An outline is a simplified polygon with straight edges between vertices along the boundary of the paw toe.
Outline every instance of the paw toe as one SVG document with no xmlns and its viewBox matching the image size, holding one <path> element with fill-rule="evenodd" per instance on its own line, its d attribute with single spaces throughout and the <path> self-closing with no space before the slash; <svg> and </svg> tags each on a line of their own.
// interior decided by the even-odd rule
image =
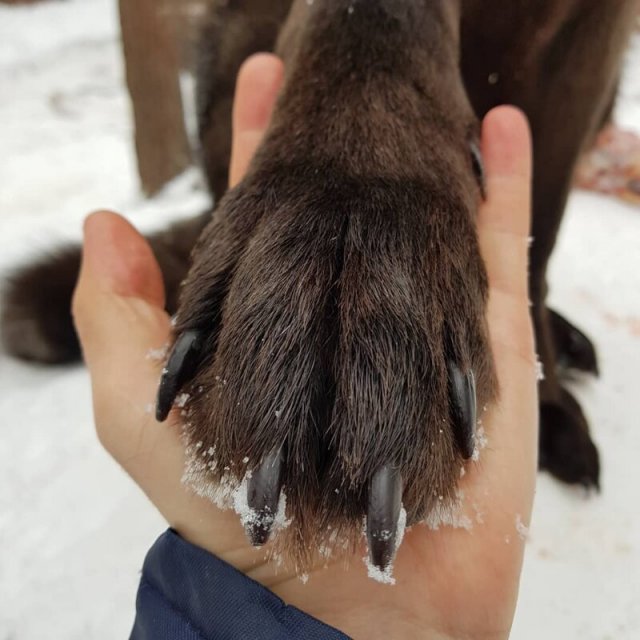
<svg viewBox="0 0 640 640">
<path fill-rule="evenodd" d="M 582 485 L 588 488 L 599 488 L 600 464 L 598 451 L 590 436 L 587 422 L 578 404 L 570 394 L 563 389 L 560 403 L 542 403 L 540 407 L 540 468 L 548 471 L 558 479 L 568 484 Z"/>
<path fill-rule="evenodd" d="M 268 541 L 277 514 L 281 491 L 284 461 L 283 449 L 278 449 L 269 454 L 257 468 L 251 472 L 247 485 L 247 502 L 252 513 L 245 526 L 248 536 L 253 546 L 262 546 Z"/>
<path fill-rule="evenodd" d="M 449 390 L 455 441 L 464 459 L 471 459 L 475 446 L 475 432 L 477 420 L 477 406 L 475 376 L 470 369 L 465 375 L 456 364 L 450 362 L 448 367 L 449 373 Z"/>
<path fill-rule="evenodd" d="M 189 330 L 181 334 L 174 344 L 161 378 L 157 396 L 156 411 L 156 418 L 160 423 L 166 420 L 177 395 L 186 383 L 190 381 L 195 374 L 199 363 L 202 344 L 201 332 L 196 330 Z"/>
<path fill-rule="evenodd" d="M 384 572 L 392 564 L 397 545 L 398 525 L 402 504 L 402 480 L 399 470 L 390 466 L 384 466 L 376 472 L 370 482 L 369 487 L 367 519 L 367 536 L 369 547 L 370 559 L 373 565 Z"/>
<path fill-rule="evenodd" d="M 599 368 L 597 355 L 594 345 L 586 335 L 560 315 L 551 309 L 549 315 L 556 350 L 558 366 L 563 370 L 571 369 L 599 376 Z"/>
</svg>

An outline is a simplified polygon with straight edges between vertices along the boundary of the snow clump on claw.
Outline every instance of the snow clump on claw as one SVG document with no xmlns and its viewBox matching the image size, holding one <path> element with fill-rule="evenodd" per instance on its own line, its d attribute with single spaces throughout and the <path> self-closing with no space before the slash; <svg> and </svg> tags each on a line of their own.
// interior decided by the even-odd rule
<svg viewBox="0 0 640 640">
<path fill-rule="evenodd" d="M 216 482 L 211 479 L 211 472 L 216 470 L 218 465 L 215 459 L 216 447 L 210 447 L 205 450 L 202 441 L 192 445 L 187 445 L 185 449 L 186 462 L 182 478 L 182 483 L 199 496 L 208 500 L 224 511 L 232 509 L 238 514 L 242 523 L 245 527 L 258 519 L 258 514 L 248 505 L 247 496 L 247 483 L 251 476 L 251 470 L 247 471 L 240 482 L 230 469 L 226 469 L 220 481 Z M 273 524 L 273 534 L 288 527 L 292 521 L 286 517 L 286 497 L 284 491 L 281 491 L 278 507 Z M 248 458 L 244 457 L 243 463 L 249 463 Z"/>
</svg>

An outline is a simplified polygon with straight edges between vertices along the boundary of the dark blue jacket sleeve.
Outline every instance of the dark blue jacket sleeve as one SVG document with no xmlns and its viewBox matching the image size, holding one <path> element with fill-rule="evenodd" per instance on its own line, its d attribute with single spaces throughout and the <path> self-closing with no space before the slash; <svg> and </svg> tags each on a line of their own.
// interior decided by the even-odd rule
<svg viewBox="0 0 640 640">
<path fill-rule="evenodd" d="M 350 640 L 347 636 L 285 603 L 270 591 L 211 554 L 186 542 L 170 529 L 156 541 L 145 559 L 136 604 L 136 618 L 130 640 L 286 640 L 293 639 L 316 640 Z"/>
</svg>

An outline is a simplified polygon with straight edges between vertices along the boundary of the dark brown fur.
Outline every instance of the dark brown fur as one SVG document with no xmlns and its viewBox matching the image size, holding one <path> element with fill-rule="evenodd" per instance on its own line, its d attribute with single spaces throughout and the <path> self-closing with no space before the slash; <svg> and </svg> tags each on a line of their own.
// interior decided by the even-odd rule
<svg viewBox="0 0 640 640">
<path fill-rule="evenodd" d="M 345 6 L 320 4 L 285 42 L 288 76 L 270 131 L 246 179 L 224 198 L 196 248 L 193 267 L 183 289 L 176 332 L 207 328 L 206 360 L 189 388 L 194 396 L 187 412 L 192 441 L 216 450 L 214 479 L 231 469 L 238 481 L 273 449 L 285 445 L 286 470 L 283 479 L 293 523 L 290 533 L 300 551 L 315 547 L 309 543 L 338 529 L 360 531 L 370 477 L 384 464 L 399 466 L 404 480 L 404 504 L 412 521 L 424 516 L 435 503 L 451 497 L 462 463 L 449 422 L 447 363 L 450 359 L 476 372 L 482 405 L 494 396 L 495 386 L 483 315 L 487 285 L 473 224 L 481 190 L 472 171 L 469 145 L 478 127 L 457 72 L 454 16 L 400 8 L 396 17 L 374 3 L 350 19 Z M 386 37 L 378 43 L 369 35 L 384 24 Z M 424 35 L 440 46 L 424 49 Z"/>
<path fill-rule="evenodd" d="M 513 103 L 524 109 L 532 124 L 535 149 L 534 212 L 531 288 L 538 347 L 547 377 L 541 386 L 541 461 L 562 480 L 590 485 L 598 483 L 599 463 L 581 408 L 559 382 L 556 350 L 567 366 L 589 369 L 589 342 L 571 343 L 572 325 L 549 321 L 545 276 L 578 156 L 608 113 L 636 8 L 635 0 L 516 0 L 506 3 L 483 0 L 336 0 L 296 1 L 286 19 L 289 1 L 232 0 L 213 8 L 199 63 L 199 120 L 205 167 L 212 189 L 221 195 L 226 181 L 230 138 L 229 121 L 235 74 L 246 55 L 273 47 L 286 59 L 286 82 L 266 138 L 242 183 L 223 198 L 193 253 L 193 265 L 182 293 L 176 333 L 197 328 L 206 338 L 201 365 L 188 389 L 193 396 L 187 409 L 189 439 L 215 451 L 210 479 L 232 476 L 238 481 L 276 447 L 286 447 L 284 481 L 292 523 L 288 536 L 300 560 L 335 529 L 358 533 L 365 510 L 367 482 L 381 465 L 399 466 L 404 482 L 403 502 L 412 521 L 422 517 L 441 499 L 452 497 L 462 460 L 455 444 L 448 394 L 447 363 L 452 361 L 477 373 L 479 406 L 495 397 L 496 387 L 484 320 L 487 284 L 473 223 L 481 194 L 468 146 L 477 137 L 478 119 L 496 104 Z M 14 298 L 7 316 L 34 313 L 27 299 L 34 278 L 19 281 L 25 297 Z"/>
</svg>

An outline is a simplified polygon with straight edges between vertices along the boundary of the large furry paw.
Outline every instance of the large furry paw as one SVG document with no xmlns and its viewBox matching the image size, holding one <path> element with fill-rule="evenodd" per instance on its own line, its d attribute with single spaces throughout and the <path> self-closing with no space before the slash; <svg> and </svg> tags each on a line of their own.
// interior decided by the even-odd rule
<svg viewBox="0 0 640 640">
<path fill-rule="evenodd" d="M 540 408 L 540 468 L 548 471 L 558 479 L 569 484 L 579 484 L 588 489 L 599 489 L 600 467 L 598 451 L 590 437 L 588 424 L 579 404 L 568 391 L 561 389 L 560 402 L 542 402 Z"/>
<path fill-rule="evenodd" d="M 478 246 L 470 199 L 419 180 L 410 183 L 345 175 L 330 167 L 302 166 L 256 171 L 225 197 L 195 249 L 194 264 L 184 288 L 176 321 L 174 346 L 166 365 L 158 394 L 157 417 L 163 421 L 178 396 L 192 459 L 189 477 L 199 491 L 209 492 L 222 485 L 242 493 L 245 526 L 253 544 L 262 544 L 269 540 L 284 495 L 289 526 L 278 539 L 303 568 L 312 551 L 359 540 L 365 520 L 371 560 L 378 569 L 386 570 L 392 562 L 404 514 L 410 523 L 424 519 L 435 507 L 453 500 L 461 466 L 473 453 L 477 406 L 483 406 L 495 394 L 495 382 L 485 323 L 486 277 Z"/>
</svg>

